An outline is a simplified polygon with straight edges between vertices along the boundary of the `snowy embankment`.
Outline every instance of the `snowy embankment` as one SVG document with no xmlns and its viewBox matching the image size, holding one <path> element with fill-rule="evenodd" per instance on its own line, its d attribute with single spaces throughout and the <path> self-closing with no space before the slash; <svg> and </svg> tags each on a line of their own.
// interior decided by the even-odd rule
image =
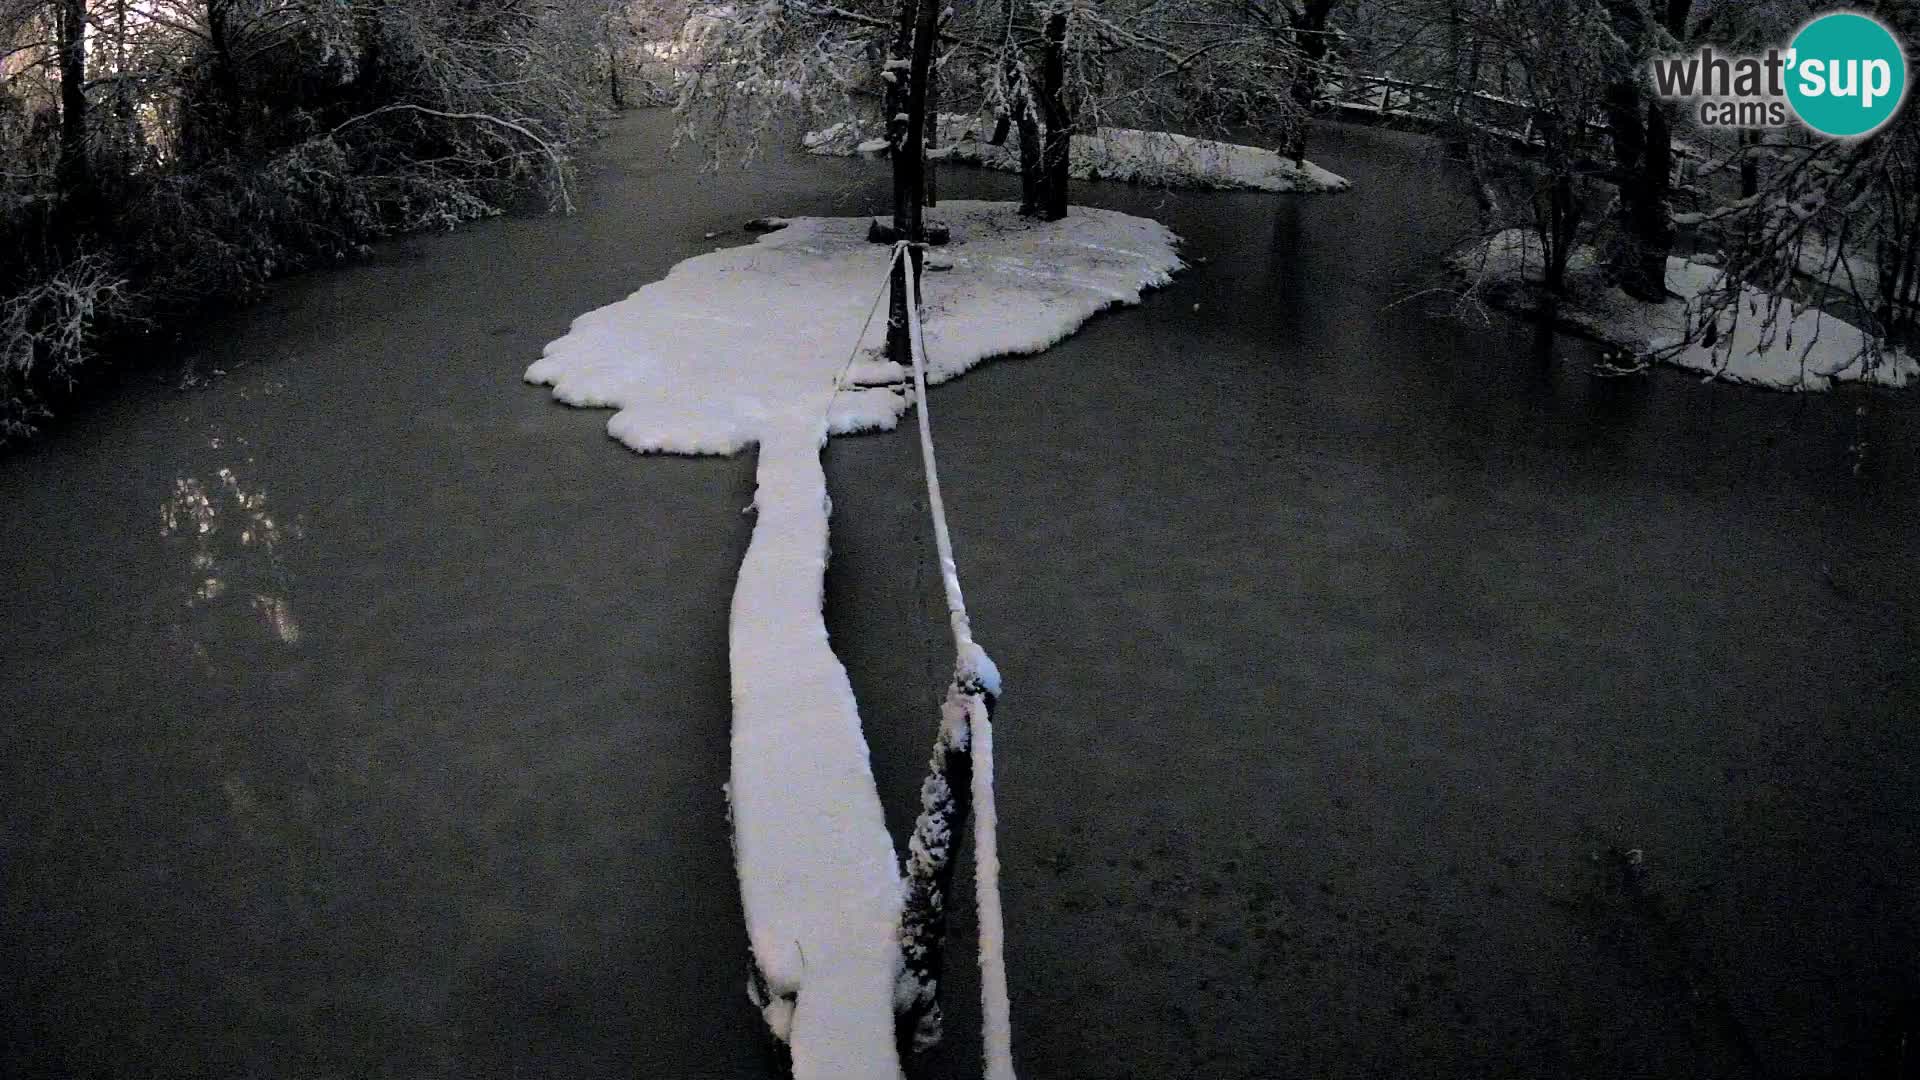
<svg viewBox="0 0 1920 1080">
<path fill-rule="evenodd" d="M 1072 137 L 1069 166 L 1073 178 L 1147 184 L 1166 187 L 1279 192 L 1324 192 L 1348 190 L 1351 182 L 1308 161 L 1299 166 L 1272 150 L 1169 133 L 1110 127 Z M 986 142 L 993 125 L 968 114 L 942 113 L 937 148 L 929 155 L 937 159 L 982 166 L 1009 172 L 1018 172 L 1017 134 L 1010 134 L 1001 146 Z M 884 136 L 850 119 L 806 135 L 802 143 L 811 154 L 846 156 L 879 152 L 886 147 Z"/>
<path fill-rule="evenodd" d="M 1583 246 L 1569 260 L 1567 294 L 1560 303 L 1559 319 L 1579 330 L 1630 352 L 1728 381 L 1788 391 L 1826 391 L 1836 382 L 1857 381 L 1902 388 L 1920 377 L 1920 364 L 1904 352 L 1871 353 L 1867 336 L 1857 327 L 1817 308 L 1782 304 L 1776 325 L 1769 331 L 1763 327 L 1772 296 L 1752 287 L 1744 288 L 1738 304 L 1719 316 L 1717 330 L 1712 336 L 1687 333 L 1699 321 L 1702 298 L 1720 285 L 1719 268 L 1670 256 L 1666 281 L 1670 297 L 1664 304 L 1650 304 L 1633 298 L 1605 282 L 1595 252 Z M 1496 303 L 1532 310 L 1544 272 L 1539 238 L 1529 230 L 1509 229 L 1454 255 L 1453 268 L 1477 282 Z"/>
<path fill-rule="evenodd" d="M 691 258 L 626 299 L 581 316 L 525 374 L 567 404 L 618 409 L 607 424 L 609 434 L 642 453 L 729 454 L 757 444 L 756 524 L 735 590 L 730 630 L 733 718 L 729 800 L 749 943 L 765 986 L 762 1010 L 772 1030 L 791 1045 L 796 1078 L 895 1080 L 901 1073 L 893 1035 L 903 891 L 898 857 L 885 827 L 852 690 L 828 642 L 822 611 L 830 505 L 819 454 L 830 434 L 892 428 L 911 403 L 902 387 L 906 373 L 874 356 L 884 341 L 884 307 L 860 341 L 862 358 L 847 362 L 882 286 L 891 249 L 866 241 L 869 218 L 794 218 L 757 242 Z M 948 201 L 932 215 L 952 228 L 952 243 L 934 251 L 929 264 L 951 269 L 925 275 L 924 334 L 933 382 L 954 377 L 991 355 L 1041 352 L 1108 305 L 1133 303 L 1179 268 L 1173 233 L 1155 221 L 1077 206 L 1063 221 L 1042 224 L 1019 217 L 1009 204 Z"/>
</svg>

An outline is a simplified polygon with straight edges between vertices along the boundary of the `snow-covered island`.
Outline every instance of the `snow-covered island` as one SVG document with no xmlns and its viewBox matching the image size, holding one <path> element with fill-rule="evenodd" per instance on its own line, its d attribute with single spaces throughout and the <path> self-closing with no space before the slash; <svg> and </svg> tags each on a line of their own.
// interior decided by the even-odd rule
<svg viewBox="0 0 1920 1080">
<path fill-rule="evenodd" d="M 1075 179 L 1116 181 L 1179 188 L 1281 192 L 1332 192 L 1349 190 L 1351 182 L 1309 161 L 1299 165 L 1270 149 L 1158 131 L 1105 127 L 1095 132 L 1073 135 L 1068 168 Z M 1019 172 L 1017 136 L 1010 136 L 1000 146 L 990 143 L 992 124 L 970 114 L 941 113 L 937 146 L 930 159 L 974 165 L 1010 172 Z M 851 118 L 806 134 L 802 142 L 808 152 L 832 157 L 879 153 L 887 146 L 882 132 Z"/>
<path fill-rule="evenodd" d="M 1874 350 L 1860 328 L 1815 306 L 1782 303 L 1774 327 L 1765 327 L 1765 316 L 1775 298 L 1746 286 L 1737 304 L 1729 305 L 1712 333 L 1699 333 L 1701 298 L 1721 286 L 1722 271 L 1707 262 L 1668 257 L 1666 281 L 1670 297 L 1661 305 L 1639 301 L 1606 282 L 1596 251 L 1582 246 L 1569 256 L 1566 293 L 1557 305 L 1556 320 L 1638 357 L 1646 357 L 1731 382 L 1789 391 L 1826 391 L 1837 382 L 1857 382 L 1903 388 L 1920 376 L 1920 364 L 1907 352 Z M 1507 229 L 1454 253 L 1451 266 L 1492 302 L 1523 310 L 1536 310 L 1544 276 L 1541 240 L 1529 229 Z"/>
<path fill-rule="evenodd" d="M 623 300 L 580 316 L 524 375 L 572 405 L 615 409 L 607 432 L 638 452 L 729 454 L 757 445 L 757 520 L 733 596 L 730 636 L 733 720 L 729 800 L 747 931 L 762 987 L 754 990 L 770 1029 L 790 1045 L 798 1080 L 898 1080 L 894 1019 L 901 976 L 902 871 L 886 828 L 850 683 L 828 640 L 821 607 L 828 552 L 829 497 L 819 453 L 831 434 L 892 428 L 911 404 L 899 366 L 877 358 L 884 341 L 885 308 L 861 331 L 884 289 L 891 248 L 867 241 L 869 218 L 794 218 L 756 242 L 695 257 Z M 1040 352 L 1110 305 L 1134 303 L 1181 267 L 1174 234 L 1156 221 L 1078 206 L 1063 220 L 1045 223 L 1021 217 L 1010 203 L 944 202 L 934 216 L 952 231 L 924 278 L 924 333 L 932 382 L 949 380 L 989 357 Z"/>
</svg>

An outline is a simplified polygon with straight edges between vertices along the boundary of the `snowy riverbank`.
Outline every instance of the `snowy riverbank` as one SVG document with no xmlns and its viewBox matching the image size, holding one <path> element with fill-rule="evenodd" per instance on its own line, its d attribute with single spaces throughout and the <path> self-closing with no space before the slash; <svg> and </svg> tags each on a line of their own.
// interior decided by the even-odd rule
<svg viewBox="0 0 1920 1080">
<path fill-rule="evenodd" d="M 525 374 L 571 405 L 615 408 L 608 433 L 639 452 L 725 454 L 758 445 L 756 524 L 734 593 L 730 639 L 734 715 L 729 795 L 742 896 L 751 948 L 768 993 L 761 1005 L 771 1029 L 791 1044 L 796 1078 L 894 1078 L 900 1075 L 893 1030 L 902 895 L 898 856 L 885 827 L 852 689 L 828 642 L 820 605 L 828 550 L 828 495 L 818 453 L 830 434 L 892 428 L 911 403 L 903 390 L 886 385 L 904 374 L 873 356 L 884 340 L 884 309 L 858 340 L 865 358 L 847 362 L 883 284 L 890 248 L 865 241 L 869 218 L 795 218 L 757 242 L 691 258 L 624 300 L 584 315 Z M 932 216 L 952 229 L 953 241 L 936 252 L 924 282 L 925 336 L 933 382 L 955 377 L 989 356 L 1040 352 L 1108 306 L 1138 302 L 1143 290 L 1166 284 L 1180 265 L 1171 231 L 1147 219 L 1078 206 L 1061 222 L 1022 219 L 1008 203 L 946 202 Z"/>
<path fill-rule="evenodd" d="M 1069 167 L 1074 179 L 1103 180 L 1181 188 L 1286 192 L 1328 192 L 1349 190 L 1351 182 L 1308 161 L 1299 165 L 1269 149 L 1162 132 L 1110 127 L 1072 137 Z M 1017 135 L 1010 135 L 1001 146 L 989 144 L 993 123 L 968 114 L 942 113 L 936 159 L 981 166 L 1009 172 L 1018 172 Z M 877 152 L 885 147 L 883 134 L 851 119 L 808 133 L 802 141 L 810 153 L 843 157 Z"/>
<path fill-rule="evenodd" d="M 1763 324 L 1771 296 L 1752 287 L 1745 288 L 1736 310 L 1722 315 L 1711 345 L 1688 333 L 1701 297 L 1719 285 L 1721 272 L 1715 267 L 1670 256 L 1666 280 L 1670 298 L 1663 304 L 1642 303 L 1603 281 L 1594 250 L 1584 247 L 1573 253 L 1568 266 L 1569 289 L 1559 308 L 1559 321 L 1628 351 L 1727 381 L 1788 391 L 1826 391 L 1836 382 L 1857 381 L 1902 388 L 1920 377 L 1920 364 L 1902 352 L 1870 357 L 1867 338 L 1858 327 L 1816 308 L 1782 307 L 1775 327 L 1767 331 Z M 1532 311 L 1543 276 L 1540 240 L 1530 231 L 1511 228 L 1455 254 L 1452 266 L 1497 304 Z"/>
</svg>

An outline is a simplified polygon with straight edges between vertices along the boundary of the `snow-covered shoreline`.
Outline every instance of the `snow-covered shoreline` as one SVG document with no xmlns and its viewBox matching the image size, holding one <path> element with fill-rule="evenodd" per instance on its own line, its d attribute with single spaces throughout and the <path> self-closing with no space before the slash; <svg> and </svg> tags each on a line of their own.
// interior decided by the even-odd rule
<svg viewBox="0 0 1920 1080">
<path fill-rule="evenodd" d="M 729 794 L 747 935 L 768 995 L 761 1002 L 768 1024 L 792 1046 L 795 1078 L 898 1078 L 893 1027 L 902 897 L 898 857 L 887 833 L 850 684 L 828 641 L 821 606 L 828 547 L 828 498 L 819 453 L 830 434 L 892 428 L 911 402 L 903 391 L 887 387 L 835 389 L 883 280 L 891 249 L 866 242 L 867 218 L 795 218 L 757 243 L 697 256 L 620 302 L 583 315 L 525 374 L 568 404 L 615 408 L 608 433 L 639 452 L 726 454 L 757 444 L 756 523 L 733 599 L 730 639 L 734 716 Z M 1173 234 L 1155 221 L 1078 206 L 1061 222 L 1022 219 L 1009 204 L 948 201 L 931 214 L 952 229 L 953 240 L 934 259 L 950 269 L 925 275 L 924 330 L 932 382 L 953 378 L 990 356 L 1041 352 L 1109 305 L 1133 303 L 1180 267 Z M 871 356 L 884 341 L 884 311 L 860 340 L 870 359 L 857 361 L 848 384 L 904 374 Z"/>
<path fill-rule="evenodd" d="M 1111 127 L 1072 136 L 1069 166 L 1073 178 L 1185 188 L 1279 192 L 1336 192 L 1350 189 L 1350 181 L 1309 161 L 1300 165 L 1268 149 L 1165 132 Z M 1001 145 L 991 145 L 981 133 L 991 131 L 991 124 L 969 114 L 942 113 L 935 159 L 1018 172 L 1017 137 L 1011 136 Z M 852 118 L 806 134 L 802 143 L 810 153 L 831 156 L 852 156 L 884 149 L 884 139 Z"/>
<path fill-rule="evenodd" d="M 1867 338 L 1858 327 L 1814 307 L 1781 306 L 1778 326 L 1769 335 L 1761 328 L 1771 296 L 1750 286 L 1744 289 L 1735 311 L 1722 315 L 1711 345 L 1688 333 L 1690 320 L 1698 322 L 1698 298 L 1720 285 L 1721 271 L 1713 266 L 1676 257 L 1668 258 L 1666 281 L 1671 297 L 1662 305 L 1642 302 L 1605 283 L 1594 251 L 1583 247 L 1573 253 L 1568 266 L 1568 293 L 1559 304 L 1558 319 L 1566 325 L 1626 351 L 1729 382 L 1787 391 L 1827 391 L 1838 381 L 1904 388 L 1920 377 L 1920 363 L 1906 353 L 1888 352 L 1870 364 Z M 1524 310 L 1534 310 L 1543 276 L 1540 240 L 1529 230 L 1509 229 L 1455 253 L 1451 266 L 1497 303 Z"/>
</svg>

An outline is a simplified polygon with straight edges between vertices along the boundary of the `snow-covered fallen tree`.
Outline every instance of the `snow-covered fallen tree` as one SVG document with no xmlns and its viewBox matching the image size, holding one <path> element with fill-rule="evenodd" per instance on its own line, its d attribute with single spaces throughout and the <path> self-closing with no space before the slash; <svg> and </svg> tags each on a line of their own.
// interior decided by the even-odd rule
<svg viewBox="0 0 1920 1080">
<path fill-rule="evenodd" d="M 1667 259 L 1668 301 L 1657 305 L 1640 301 L 1607 283 L 1599 258 L 1592 247 L 1579 247 L 1568 258 L 1566 293 L 1556 306 L 1558 321 L 1638 356 L 1650 358 L 1732 382 L 1790 391 L 1825 391 L 1836 382 L 1856 381 L 1901 388 L 1920 378 L 1920 364 L 1903 351 L 1885 349 L 1856 326 L 1817 307 L 1777 303 L 1774 297 L 1747 285 L 1736 303 L 1720 302 L 1725 276 L 1717 267 L 1676 257 Z M 1502 305 L 1530 311 L 1535 307 L 1544 278 L 1540 240 L 1531 230 L 1508 229 L 1455 254 L 1452 267 L 1469 279 L 1471 289 Z M 1702 312 L 1718 312 L 1710 324 Z"/>
<path fill-rule="evenodd" d="M 774 1034 L 789 1043 L 798 1080 L 898 1080 L 894 1014 L 914 998 L 901 951 L 903 884 L 899 857 L 886 830 L 850 683 L 828 643 L 821 607 L 828 548 L 829 500 L 819 454 L 829 434 L 893 428 L 910 403 L 897 366 L 875 359 L 885 336 L 878 319 L 861 332 L 884 280 L 891 249 L 866 242 L 869 218 L 795 218 L 753 243 L 692 258 L 626 299 L 584 315 L 525 374 L 571 405 L 614 408 L 608 433 L 639 452 L 727 454 L 758 445 L 756 523 L 734 594 L 730 632 L 733 720 L 729 799 L 743 904 L 756 973 L 751 990 Z M 953 236 L 938 258 L 951 269 L 925 276 L 924 337 L 932 382 L 953 378 L 989 356 L 1041 352 L 1106 307 L 1137 302 L 1143 290 L 1166 284 L 1179 265 L 1173 234 L 1158 222 L 1084 207 L 1053 223 L 1022 218 L 1010 203 L 948 202 L 938 212 Z"/>
<path fill-rule="evenodd" d="M 1299 165 L 1269 149 L 1163 132 L 1109 127 L 1072 137 L 1069 168 L 1074 179 L 1107 180 L 1167 187 L 1282 192 L 1324 192 L 1348 190 L 1351 182 L 1309 161 Z M 938 148 L 930 153 L 932 159 L 982 166 L 1008 172 L 1019 172 L 1018 151 L 1010 137 L 1002 145 L 991 144 L 992 124 L 968 114 L 942 113 L 939 124 Z M 802 143 L 810 153 L 835 156 L 884 153 L 887 140 L 852 118 L 806 134 Z"/>
</svg>

